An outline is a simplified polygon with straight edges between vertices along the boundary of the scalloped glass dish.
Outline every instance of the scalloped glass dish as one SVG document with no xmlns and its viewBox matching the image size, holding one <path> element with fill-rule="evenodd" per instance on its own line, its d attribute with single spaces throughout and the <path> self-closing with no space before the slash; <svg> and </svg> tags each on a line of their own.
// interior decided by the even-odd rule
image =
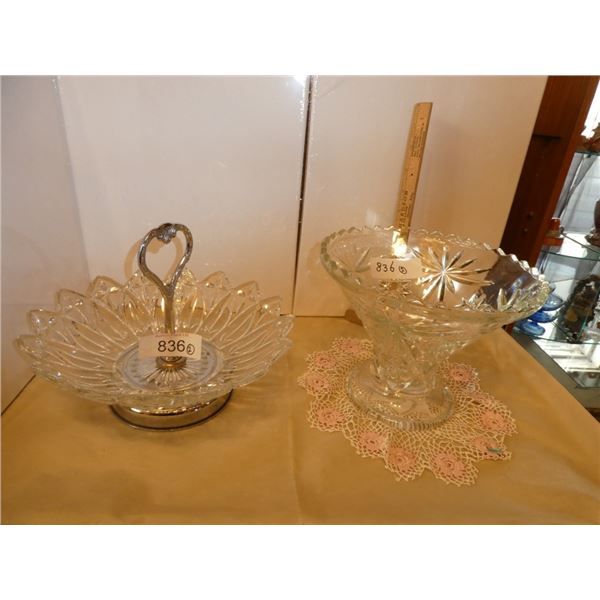
<svg viewBox="0 0 600 600">
<path fill-rule="evenodd" d="M 107 277 L 96 277 L 85 294 L 61 289 L 55 311 L 39 309 L 28 312 L 31 334 L 19 337 L 15 345 L 31 366 L 36 374 L 88 399 L 113 405 L 115 412 L 130 423 L 145 427 L 170 429 L 198 422 L 216 413 L 227 401 L 232 390 L 245 385 L 264 375 L 272 364 L 285 353 L 292 343 L 287 337 L 294 317 L 280 315 L 280 297 L 261 299 L 258 286 L 254 281 L 233 288 L 224 273 L 216 272 L 201 281 L 185 268 L 174 287 L 173 303 L 174 331 L 200 334 L 203 338 L 201 360 L 188 360 L 182 368 L 161 370 L 154 358 L 141 358 L 138 353 L 138 337 L 164 332 L 165 302 L 157 286 L 138 271 L 123 285 Z"/>
<path fill-rule="evenodd" d="M 483 334 L 532 314 L 543 304 L 550 291 L 550 286 L 539 273 L 525 262 L 488 245 L 450 235 L 422 230 L 411 231 L 407 240 L 402 239 L 400 231 L 391 227 L 365 227 L 339 231 L 324 239 L 321 246 L 321 260 L 329 274 L 340 284 L 374 344 L 375 359 L 360 364 L 348 375 L 347 390 L 353 401 L 374 415 L 403 429 L 420 429 L 434 426 L 446 420 L 452 412 L 451 396 L 437 375 L 438 366 L 453 353 Z M 372 264 L 389 257 L 416 262 L 418 274 L 409 279 L 379 279 L 373 275 Z"/>
</svg>

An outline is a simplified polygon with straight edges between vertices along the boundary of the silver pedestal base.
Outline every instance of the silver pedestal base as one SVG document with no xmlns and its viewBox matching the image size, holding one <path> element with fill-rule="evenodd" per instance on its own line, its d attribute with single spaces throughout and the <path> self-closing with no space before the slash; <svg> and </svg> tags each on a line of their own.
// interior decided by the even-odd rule
<svg viewBox="0 0 600 600">
<path fill-rule="evenodd" d="M 118 405 L 110 405 L 115 415 L 133 427 L 144 429 L 167 431 L 171 431 L 199 424 L 209 419 L 222 410 L 232 395 L 233 391 L 209 402 L 188 407 L 165 409 L 158 411 L 148 411 L 140 409 L 129 408 Z"/>
</svg>

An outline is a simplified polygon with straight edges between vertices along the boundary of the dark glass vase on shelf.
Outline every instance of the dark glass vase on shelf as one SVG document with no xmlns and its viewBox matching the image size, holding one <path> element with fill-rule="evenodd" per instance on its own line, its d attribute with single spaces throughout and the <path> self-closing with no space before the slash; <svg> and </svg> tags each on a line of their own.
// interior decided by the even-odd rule
<svg viewBox="0 0 600 600">
<path fill-rule="evenodd" d="M 600 295 L 600 276 L 596 275 L 590 275 L 577 283 L 566 302 L 559 312 L 557 323 L 566 335 L 568 340 L 574 342 L 580 342 L 584 331 L 586 327 L 594 318 L 594 314 Z"/>
</svg>

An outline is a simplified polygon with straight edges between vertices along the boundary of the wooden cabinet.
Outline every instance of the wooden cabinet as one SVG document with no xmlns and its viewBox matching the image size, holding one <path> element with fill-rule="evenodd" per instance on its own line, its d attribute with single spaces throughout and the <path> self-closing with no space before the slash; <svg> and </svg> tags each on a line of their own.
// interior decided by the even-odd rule
<svg viewBox="0 0 600 600">
<path fill-rule="evenodd" d="M 513 253 L 532 264 L 536 264 L 547 230 L 549 221 L 553 214 L 573 156 L 580 141 L 586 118 L 598 84 L 599 76 L 552 76 L 548 79 L 509 216 L 502 239 L 501 246 L 506 253 Z"/>
</svg>

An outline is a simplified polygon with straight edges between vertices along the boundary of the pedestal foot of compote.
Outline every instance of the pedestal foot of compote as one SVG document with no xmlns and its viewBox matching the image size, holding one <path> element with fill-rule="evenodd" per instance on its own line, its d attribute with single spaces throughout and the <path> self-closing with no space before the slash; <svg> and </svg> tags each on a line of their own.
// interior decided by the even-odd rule
<svg viewBox="0 0 600 600">
<path fill-rule="evenodd" d="M 453 409 L 453 400 L 450 391 L 440 382 L 433 388 L 409 382 L 401 389 L 387 385 L 375 375 L 375 371 L 371 359 L 358 364 L 348 375 L 347 384 L 347 394 L 355 404 L 375 417 L 402 430 L 420 430 L 439 426 L 451 416 Z"/>
</svg>

